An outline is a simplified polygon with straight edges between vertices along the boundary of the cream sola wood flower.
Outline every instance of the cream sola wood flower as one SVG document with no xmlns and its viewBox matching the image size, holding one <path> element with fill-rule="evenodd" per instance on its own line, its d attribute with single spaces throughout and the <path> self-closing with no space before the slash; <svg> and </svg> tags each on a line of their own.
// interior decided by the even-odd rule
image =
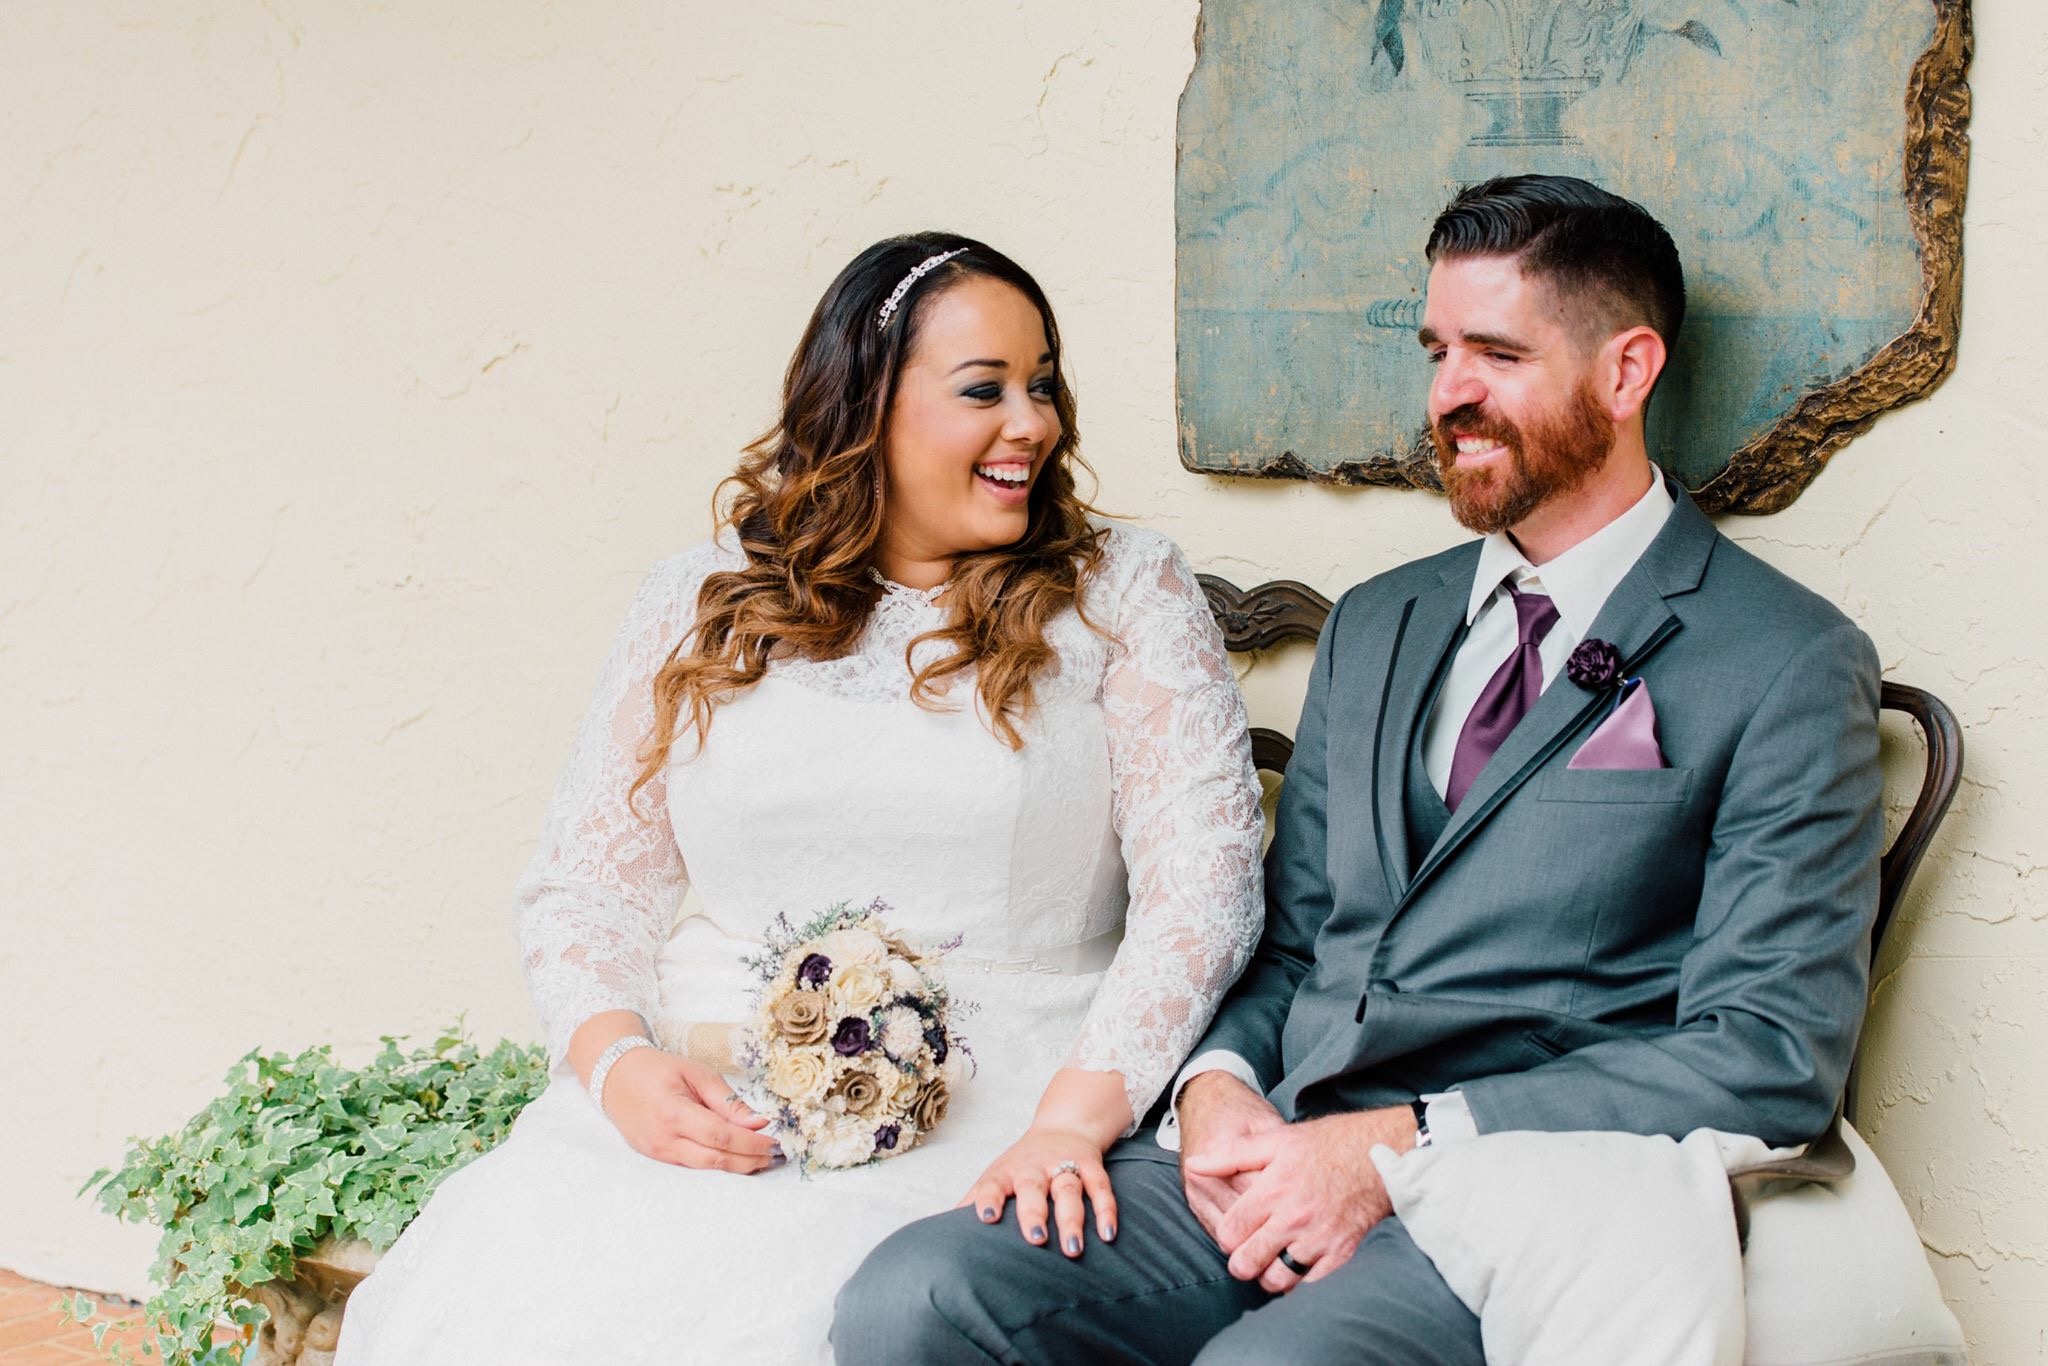
<svg viewBox="0 0 2048 1366">
<path fill-rule="evenodd" d="M 879 965 L 865 963 L 842 963 L 834 967 L 828 984 L 833 1002 L 850 1011 L 870 1011 L 881 1004 L 891 985 L 891 979 Z"/>
<path fill-rule="evenodd" d="M 950 944 L 927 952 L 888 929 L 883 902 L 861 907 L 835 906 L 799 927 L 779 918 L 758 955 L 748 961 L 760 980 L 746 1062 L 773 1133 L 802 1170 L 848 1167 L 907 1152 L 944 1116 L 951 1092 L 962 1078 L 964 1052 L 952 1026 L 955 1009 L 937 964 Z"/>
<path fill-rule="evenodd" d="M 928 1046 L 925 1037 L 925 1022 L 923 1016 L 910 1006 L 896 1005 L 884 1011 L 880 1035 L 882 1047 L 894 1060 L 915 1061 Z"/>
<path fill-rule="evenodd" d="M 786 1101 L 797 1102 L 812 1102 L 822 1097 L 832 1072 L 820 1049 L 771 1050 L 763 1075 L 763 1080 L 769 1090 Z"/>
<path fill-rule="evenodd" d="M 862 1118 L 844 1117 L 829 1122 L 821 1128 L 810 1151 L 810 1161 L 813 1166 L 840 1169 L 863 1165 L 874 1158 L 876 1150 L 875 1129 Z"/>
<path fill-rule="evenodd" d="M 856 964 L 873 966 L 879 964 L 888 956 L 889 951 L 881 936 L 865 925 L 830 931 L 817 941 L 817 950 L 830 958 L 835 965 L 841 968 Z"/>
</svg>

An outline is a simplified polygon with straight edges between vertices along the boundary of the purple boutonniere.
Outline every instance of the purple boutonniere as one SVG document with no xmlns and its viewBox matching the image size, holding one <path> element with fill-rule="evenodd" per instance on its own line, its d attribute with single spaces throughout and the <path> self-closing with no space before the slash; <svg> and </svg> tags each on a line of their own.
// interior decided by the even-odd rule
<svg viewBox="0 0 2048 1366">
<path fill-rule="evenodd" d="M 1612 686 L 1620 679 L 1623 661 L 1619 649 L 1611 642 L 1597 638 L 1588 638 L 1573 650 L 1566 662 L 1566 674 L 1572 682 L 1582 688 L 1596 693 Z"/>
</svg>

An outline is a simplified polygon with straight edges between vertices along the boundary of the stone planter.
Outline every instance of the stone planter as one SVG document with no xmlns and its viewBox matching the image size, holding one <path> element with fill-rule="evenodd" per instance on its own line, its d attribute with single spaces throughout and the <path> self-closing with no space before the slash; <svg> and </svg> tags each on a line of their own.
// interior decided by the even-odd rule
<svg viewBox="0 0 2048 1366">
<path fill-rule="evenodd" d="M 249 1298 L 263 1305 L 270 1315 L 245 1359 L 246 1366 L 332 1366 L 347 1298 L 375 1267 L 380 1257 L 364 1241 L 327 1239 L 298 1259 L 292 1279 L 267 1283 L 247 1291 Z"/>
</svg>

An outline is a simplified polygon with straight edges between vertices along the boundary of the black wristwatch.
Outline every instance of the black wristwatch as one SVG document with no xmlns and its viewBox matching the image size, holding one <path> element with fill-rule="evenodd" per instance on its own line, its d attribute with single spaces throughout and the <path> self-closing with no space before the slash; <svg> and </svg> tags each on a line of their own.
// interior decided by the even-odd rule
<svg viewBox="0 0 2048 1366">
<path fill-rule="evenodd" d="M 1416 1140 L 1414 1145 L 1417 1149 L 1430 1146 L 1431 1138 L 1427 1117 L 1427 1102 L 1419 1098 L 1410 1103 L 1417 1126 Z"/>
</svg>

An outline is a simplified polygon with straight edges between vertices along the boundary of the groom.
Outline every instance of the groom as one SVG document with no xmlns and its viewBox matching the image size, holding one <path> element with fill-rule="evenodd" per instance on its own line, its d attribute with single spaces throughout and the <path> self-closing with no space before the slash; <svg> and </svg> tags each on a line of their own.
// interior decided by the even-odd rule
<svg viewBox="0 0 2048 1366">
<path fill-rule="evenodd" d="M 1432 367 L 1427 414 L 1452 512 L 1483 539 L 1379 576 L 1344 595 L 1323 630 L 1267 861 L 1269 918 L 1262 946 L 1174 1086 L 1172 1114 L 1109 1154 L 1121 1228 L 1074 1261 L 958 1211 L 910 1226 L 879 1247 L 841 1295 L 833 1343 L 845 1366 L 911 1362 L 1482 1362 L 1479 1327 L 1390 1212 L 1369 1152 L 1504 1130 L 1737 1131 L 1788 1144 L 1820 1133 L 1842 1088 L 1862 1015 L 1881 837 L 1877 726 L 1879 665 L 1869 640 L 1836 609 L 1724 539 L 1646 454 L 1643 414 L 1685 310 L 1680 260 L 1666 231 L 1641 208 L 1577 179 L 1522 176 L 1465 189 L 1435 222 L 1421 345 Z"/>
</svg>

